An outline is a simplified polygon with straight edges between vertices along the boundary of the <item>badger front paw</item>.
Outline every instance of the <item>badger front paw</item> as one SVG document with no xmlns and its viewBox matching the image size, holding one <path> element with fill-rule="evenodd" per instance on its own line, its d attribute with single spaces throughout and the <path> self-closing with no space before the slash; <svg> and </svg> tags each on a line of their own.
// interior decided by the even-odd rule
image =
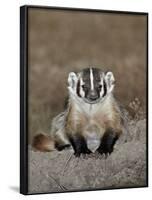
<svg viewBox="0 0 152 200">
<path fill-rule="evenodd" d="M 112 153 L 114 148 L 115 142 L 116 142 L 118 138 L 117 134 L 113 131 L 111 130 L 107 130 L 109 131 L 106 131 L 102 139 L 101 138 L 101 142 L 100 145 L 96 151 L 101 154 L 103 154 L 107 155 Z"/>
<path fill-rule="evenodd" d="M 81 154 L 85 155 L 88 154 L 93 153 L 87 148 L 81 147 L 81 149 L 76 150 L 74 153 L 74 154 L 76 157 L 80 157 Z"/>
<path fill-rule="evenodd" d="M 102 155 L 103 154 L 107 155 L 112 153 L 113 151 L 113 147 L 109 147 L 108 145 L 103 145 L 101 146 L 95 151 L 101 154 Z"/>
<path fill-rule="evenodd" d="M 87 144 L 84 137 L 79 135 L 80 134 L 77 134 L 69 138 L 69 140 L 71 143 L 74 150 L 74 154 L 76 157 L 80 157 L 81 154 L 88 154 L 93 153 L 88 149 Z"/>
</svg>

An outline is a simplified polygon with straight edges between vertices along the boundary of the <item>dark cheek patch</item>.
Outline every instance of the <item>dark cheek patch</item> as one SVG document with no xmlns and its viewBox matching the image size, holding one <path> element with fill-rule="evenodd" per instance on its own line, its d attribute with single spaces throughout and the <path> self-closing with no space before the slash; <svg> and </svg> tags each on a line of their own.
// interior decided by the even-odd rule
<svg viewBox="0 0 152 200">
<path fill-rule="evenodd" d="M 105 80 L 103 82 L 103 88 L 104 92 L 102 96 L 103 98 L 107 93 L 107 88 Z"/>
<path fill-rule="evenodd" d="M 80 79 L 77 84 L 77 94 L 80 98 L 81 97 L 80 92 Z"/>
<path fill-rule="evenodd" d="M 84 91 L 85 96 L 84 94 L 85 98 L 87 98 L 88 94 L 88 90 L 86 88 Z"/>
<path fill-rule="evenodd" d="M 102 89 L 103 88 L 98 88 L 97 92 L 98 96 L 99 97 L 100 97 L 100 93 Z"/>
</svg>

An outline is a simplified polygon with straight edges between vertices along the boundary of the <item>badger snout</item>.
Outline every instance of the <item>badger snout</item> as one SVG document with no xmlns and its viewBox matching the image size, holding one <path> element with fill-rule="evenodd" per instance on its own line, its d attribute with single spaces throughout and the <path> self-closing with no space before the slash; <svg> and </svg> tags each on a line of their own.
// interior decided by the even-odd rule
<svg viewBox="0 0 152 200">
<path fill-rule="evenodd" d="M 98 99 L 99 98 L 98 94 L 95 90 L 91 90 L 87 96 L 88 99 L 92 101 L 94 101 Z"/>
</svg>

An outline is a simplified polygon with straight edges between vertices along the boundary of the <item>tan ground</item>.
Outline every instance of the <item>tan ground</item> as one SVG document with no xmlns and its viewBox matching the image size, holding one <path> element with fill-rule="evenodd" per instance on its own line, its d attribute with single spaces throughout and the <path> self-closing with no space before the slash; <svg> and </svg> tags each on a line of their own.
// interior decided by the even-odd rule
<svg viewBox="0 0 152 200">
<path fill-rule="evenodd" d="M 73 154 L 73 150 L 67 150 L 60 152 L 54 151 L 56 152 L 49 153 L 35 152 L 30 149 L 29 151 L 30 155 L 29 170 L 29 193 L 57 192 L 61 192 L 65 191 L 76 190 L 95 189 L 131 187 L 146 186 L 146 136 L 146 120 L 141 120 L 137 121 L 129 121 L 129 130 L 130 134 L 124 135 L 120 139 L 116 145 L 113 153 L 106 159 L 98 155 L 93 154 L 90 156 L 85 158 L 81 156 L 80 158 L 76 158 Z"/>
</svg>

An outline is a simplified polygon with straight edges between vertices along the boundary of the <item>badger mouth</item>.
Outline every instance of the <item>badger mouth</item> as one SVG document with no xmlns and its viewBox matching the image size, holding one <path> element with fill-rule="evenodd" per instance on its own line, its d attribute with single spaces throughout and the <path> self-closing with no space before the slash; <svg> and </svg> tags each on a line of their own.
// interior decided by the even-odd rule
<svg viewBox="0 0 152 200">
<path fill-rule="evenodd" d="M 84 98 L 83 97 L 84 102 L 88 104 L 96 104 L 100 102 L 101 100 L 101 98 L 99 98 L 95 100 L 91 100 Z"/>
</svg>

